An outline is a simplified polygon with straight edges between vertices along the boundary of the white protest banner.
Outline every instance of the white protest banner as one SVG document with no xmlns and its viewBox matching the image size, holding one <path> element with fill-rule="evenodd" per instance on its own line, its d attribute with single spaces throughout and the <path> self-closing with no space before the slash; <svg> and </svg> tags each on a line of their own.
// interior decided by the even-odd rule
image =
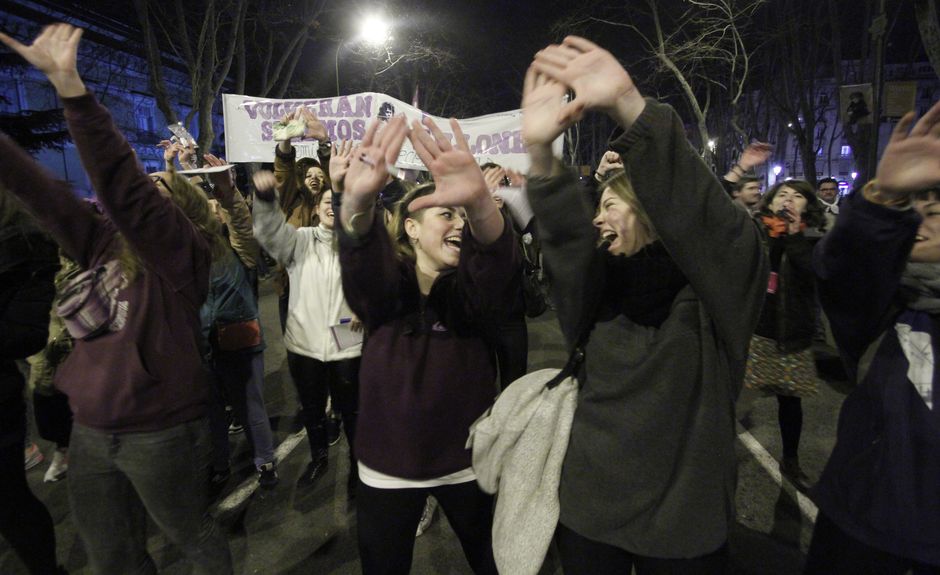
<svg viewBox="0 0 940 575">
<path fill-rule="evenodd" d="M 285 115 L 300 107 L 306 107 L 314 111 L 325 126 L 332 141 L 347 140 L 360 141 L 367 126 L 375 117 L 388 118 L 403 113 L 409 121 L 430 117 L 454 141 L 448 119 L 429 115 L 411 105 L 380 93 L 368 92 L 345 96 L 321 99 L 260 99 L 241 95 L 223 94 L 223 109 L 225 128 L 226 159 L 231 162 L 273 162 L 276 143 L 273 138 L 273 126 Z M 528 169 L 529 160 L 521 135 L 521 109 L 458 120 L 477 163 L 494 162 L 502 166 L 524 172 Z M 400 168 L 424 170 L 423 164 L 407 140 L 395 165 Z M 293 141 L 299 157 L 315 157 L 317 145 L 315 141 Z M 561 155 L 562 141 L 561 137 L 553 144 L 557 155 Z"/>
</svg>

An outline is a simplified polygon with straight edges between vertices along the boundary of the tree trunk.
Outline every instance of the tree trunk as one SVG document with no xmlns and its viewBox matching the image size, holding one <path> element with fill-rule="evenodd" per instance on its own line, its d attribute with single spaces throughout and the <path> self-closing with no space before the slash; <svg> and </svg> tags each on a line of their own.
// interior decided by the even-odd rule
<svg viewBox="0 0 940 575">
<path fill-rule="evenodd" d="M 914 2 L 917 21 L 922 42 L 930 62 L 936 74 L 940 77 L 940 20 L 938 20 L 938 14 L 935 0 L 915 0 Z"/>
</svg>

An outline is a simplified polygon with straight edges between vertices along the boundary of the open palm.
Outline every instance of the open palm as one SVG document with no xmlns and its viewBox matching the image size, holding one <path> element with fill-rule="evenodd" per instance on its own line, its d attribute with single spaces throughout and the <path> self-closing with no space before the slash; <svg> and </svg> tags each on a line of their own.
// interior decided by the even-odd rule
<svg viewBox="0 0 940 575">
<path fill-rule="evenodd" d="M 566 90 L 562 84 L 537 71 L 534 67 L 530 66 L 527 72 L 524 85 L 522 104 L 522 134 L 527 145 L 548 145 L 553 141 L 571 125 L 571 121 L 563 122 L 559 120 L 559 114 L 564 105 L 563 98 Z"/>
<path fill-rule="evenodd" d="M 354 211 L 358 211 L 373 203 L 378 194 L 384 186 L 389 176 L 388 167 L 396 161 L 408 129 L 404 116 L 400 116 L 391 120 L 380 132 L 379 127 L 382 122 L 376 118 L 368 128 L 360 148 L 351 159 L 345 178 L 344 187 L 344 205 L 348 204 L 354 207 Z"/>
<path fill-rule="evenodd" d="M 908 133 L 909 128 L 913 121 L 914 115 L 912 111 L 901 119 L 895 129 L 878 165 L 877 176 L 879 189 L 888 196 L 896 198 L 913 192 L 940 185 L 940 102 L 936 102 Z"/>
<path fill-rule="evenodd" d="M 608 112 L 614 110 L 620 97 L 636 91 L 635 85 L 627 72 L 610 52 L 583 38 L 573 36 L 565 37 L 563 45 L 552 45 L 537 53 L 534 64 L 538 71 L 573 89 L 575 93 L 575 99 L 566 106 L 562 112 L 562 116 L 570 120 L 579 120 L 585 109 L 596 109 Z"/>
<path fill-rule="evenodd" d="M 6 34 L 0 33 L 0 40 L 45 74 L 49 76 L 76 71 L 77 51 L 79 43 L 83 30 L 63 23 L 46 26 L 31 45 L 24 45 Z"/>
<path fill-rule="evenodd" d="M 409 137 L 417 153 L 434 178 L 436 190 L 431 194 L 414 200 L 409 208 L 412 212 L 429 207 L 438 206 L 470 206 L 484 198 L 490 198 L 482 171 L 470 152 L 468 144 L 455 118 L 450 121 L 456 143 L 456 148 L 430 118 L 424 118 L 424 125 L 431 130 L 430 136 L 416 121 Z"/>
</svg>

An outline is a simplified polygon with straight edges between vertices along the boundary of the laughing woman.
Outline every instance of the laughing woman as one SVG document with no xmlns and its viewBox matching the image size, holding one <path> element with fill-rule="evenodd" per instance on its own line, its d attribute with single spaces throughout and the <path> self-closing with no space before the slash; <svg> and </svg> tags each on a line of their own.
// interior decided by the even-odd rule
<svg viewBox="0 0 940 575">
<path fill-rule="evenodd" d="M 375 201 L 386 180 L 386 164 L 395 161 L 407 128 L 403 118 L 396 118 L 376 136 L 376 125 L 371 126 L 347 173 L 341 211 L 340 253 L 344 288 L 351 306 L 368 330 L 360 382 L 361 416 L 356 445 L 362 484 L 357 506 L 359 546 L 364 574 L 404 574 L 410 571 L 415 534 L 429 492 L 438 500 L 461 542 L 468 561 L 475 573 L 496 573 L 491 547 L 492 499 L 478 488 L 470 463 L 470 452 L 464 448 L 470 426 L 492 403 L 496 394 L 494 353 L 483 337 L 485 326 L 501 321 L 520 286 L 514 272 L 521 263 L 510 226 L 505 224 L 455 121 L 451 123 L 458 143 L 456 149 L 430 119 L 415 125 L 409 138 L 437 184 L 416 188 L 402 200 L 394 219 L 394 241 L 374 213 Z"/>
<path fill-rule="evenodd" d="M 572 37 L 540 51 L 527 75 L 523 104 L 523 130 L 532 162 L 528 187 L 563 332 L 570 346 L 585 326 L 594 326 L 586 349 L 579 397 L 561 479 L 557 541 L 565 574 L 664 573 L 724 573 L 727 567 L 727 539 L 733 521 L 736 465 L 734 403 L 742 383 L 749 339 L 760 310 L 767 273 L 758 231 L 744 211 L 734 207 L 716 178 L 686 140 L 683 123 L 670 107 L 642 97 L 627 73 L 610 53 L 582 38 Z M 574 175 L 552 156 L 551 143 L 590 108 L 608 113 L 624 131 L 610 145 L 622 158 L 625 171 L 608 178 L 592 225 L 593 209 Z M 565 106 L 563 96 L 572 89 L 576 98 Z M 598 233 L 605 242 L 598 248 Z"/>
</svg>

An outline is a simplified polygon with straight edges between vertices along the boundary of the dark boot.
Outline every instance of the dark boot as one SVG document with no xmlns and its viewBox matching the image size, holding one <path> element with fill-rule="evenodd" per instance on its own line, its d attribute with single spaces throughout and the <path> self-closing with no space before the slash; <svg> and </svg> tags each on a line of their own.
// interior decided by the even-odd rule
<svg viewBox="0 0 940 575">
<path fill-rule="evenodd" d="M 806 493 L 812 486 L 807 475 L 802 470 L 800 466 L 798 457 L 784 457 L 780 465 L 781 474 L 787 479 L 800 491 Z"/>
<path fill-rule="evenodd" d="M 328 452 L 324 449 L 314 455 L 313 459 L 299 478 L 297 482 L 298 487 L 304 487 L 312 485 L 318 481 L 325 474 L 328 469 Z"/>
</svg>

